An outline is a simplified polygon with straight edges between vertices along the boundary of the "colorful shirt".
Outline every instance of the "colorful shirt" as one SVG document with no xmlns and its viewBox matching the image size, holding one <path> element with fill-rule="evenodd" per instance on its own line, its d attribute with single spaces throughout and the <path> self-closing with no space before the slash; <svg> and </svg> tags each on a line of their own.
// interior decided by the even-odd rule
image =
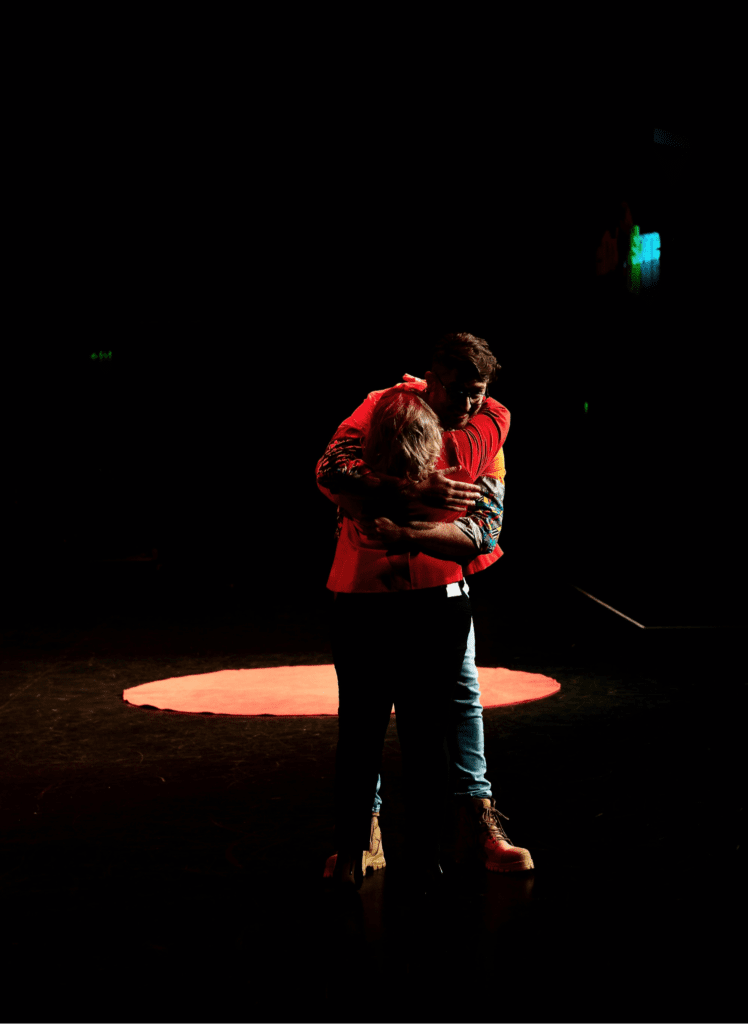
<svg viewBox="0 0 748 1024">
<path fill-rule="evenodd" d="M 451 479 L 478 483 L 484 493 L 470 514 L 435 509 L 411 503 L 420 521 L 453 522 L 475 544 L 476 557 L 467 565 L 434 557 L 423 552 L 394 553 L 385 547 L 384 542 L 368 538 L 359 530 L 354 520 L 337 506 L 336 552 L 327 587 L 337 592 L 384 592 L 406 589 L 419 589 L 454 583 L 493 564 L 503 553 L 498 543 L 503 517 L 505 468 L 503 446 L 510 423 L 510 411 L 493 399 L 487 398 L 476 415 L 464 429 L 444 432 L 442 450 L 436 469 L 459 465 L 461 469 L 449 475 Z M 369 393 L 364 402 L 338 428 L 316 468 L 318 488 L 332 501 L 344 477 L 362 477 L 372 472 L 362 458 L 362 440 L 366 435 L 376 403 L 390 388 Z M 425 382 L 410 382 L 394 385 L 399 389 L 425 391 Z"/>
</svg>

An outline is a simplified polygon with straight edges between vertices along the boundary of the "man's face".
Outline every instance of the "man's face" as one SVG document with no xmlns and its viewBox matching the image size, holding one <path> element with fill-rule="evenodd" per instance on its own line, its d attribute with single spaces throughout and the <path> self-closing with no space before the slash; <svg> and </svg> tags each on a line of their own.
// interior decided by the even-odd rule
<svg viewBox="0 0 748 1024">
<path fill-rule="evenodd" d="M 485 397 L 487 384 L 479 379 L 466 380 L 458 378 L 457 370 L 445 371 L 440 370 L 437 374 L 427 370 L 425 377 L 428 386 L 425 398 L 440 420 L 443 430 L 453 430 L 462 428 L 475 416 L 482 406 L 482 400 L 472 402 L 468 399 L 481 399 Z"/>
</svg>

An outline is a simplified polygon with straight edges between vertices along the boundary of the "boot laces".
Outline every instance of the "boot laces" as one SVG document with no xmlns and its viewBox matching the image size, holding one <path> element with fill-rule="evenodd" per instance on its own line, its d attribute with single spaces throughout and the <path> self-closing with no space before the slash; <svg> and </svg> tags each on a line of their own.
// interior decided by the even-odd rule
<svg viewBox="0 0 748 1024">
<path fill-rule="evenodd" d="M 508 821 L 511 820 L 495 807 L 484 807 L 479 818 L 479 823 L 483 825 L 499 838 L 511 844 L 511 842 L 498 818 L 501 817 Z"/>
</svg>

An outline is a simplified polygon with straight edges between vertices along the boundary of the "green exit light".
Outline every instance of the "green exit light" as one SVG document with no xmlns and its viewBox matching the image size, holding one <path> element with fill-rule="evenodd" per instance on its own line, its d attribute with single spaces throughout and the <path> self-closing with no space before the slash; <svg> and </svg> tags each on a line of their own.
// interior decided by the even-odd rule
<svg viewBox="0 0 748 1024">
<path fill-rule="evenodd" d="M 589 407 L 587 402 L 585 402 L 584 405 L 584 412 L 587 413 Z"/>
<path fill-rule="evenodd" d="M 112 360 L 112 353 L 111 349 L 108 353 L 101 351 L 98 353 L 91 353 L 91 360 Z"/>
</svg>

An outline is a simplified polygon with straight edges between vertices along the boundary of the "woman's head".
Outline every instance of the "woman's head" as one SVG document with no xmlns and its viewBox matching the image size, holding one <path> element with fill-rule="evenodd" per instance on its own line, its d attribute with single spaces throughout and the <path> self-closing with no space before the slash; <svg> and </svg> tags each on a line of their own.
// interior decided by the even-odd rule
<svg viewBox="0 0 748 1024">
<path fill-rule="evenodd" d="M 373 414 L 363 449 L 363 459 L 371 469 L 394 476 L 406 477 L 413 481 L 422 480 L 434 471 L 440 455 L 442 446 L 442 433 L 437 415 L 419 395 L 411 391 L 395 388 L 386 392 L 379 400 Z"/>
</svg>

